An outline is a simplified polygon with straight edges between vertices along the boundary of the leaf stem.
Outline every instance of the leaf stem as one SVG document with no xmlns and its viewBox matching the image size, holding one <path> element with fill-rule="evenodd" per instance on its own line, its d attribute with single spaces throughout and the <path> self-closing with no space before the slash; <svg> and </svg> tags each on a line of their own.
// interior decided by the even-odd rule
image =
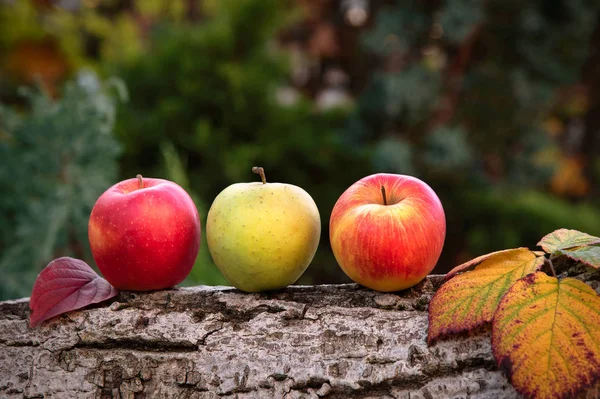
<svg viewBox="0 0 600 399">
<path fill-rule="evenodd" d="M 386 205 L 387 205 L 387 200 L 385 188 L 382 184 L 381 189 L 381 191 L 383 199 L 383 204 Z"/>
<path fill-rule="evenodd" d="M 139 189 L 142 189 L 143 187 L 143 178 L 141 174 L 137 174 L 136 177 L 138 179 L 139 183 Z"/>
<path fill-rule="evenodd" d="M 261 167 L 254 166 L 252 169 L 252 172 L 256 174 L 259 174 L 261 178 L 263 184 L 266 184 L 266 177 L 264 171 L 265 170 Z"/>
<path fill-rule="evenodd" d="M 551 270 L 552 274 L 555 278 L 557 277 L 553 263 L 551 259 L 550 258 L 546 258 L 545 262 L 548 264 Z"/>
</svg>

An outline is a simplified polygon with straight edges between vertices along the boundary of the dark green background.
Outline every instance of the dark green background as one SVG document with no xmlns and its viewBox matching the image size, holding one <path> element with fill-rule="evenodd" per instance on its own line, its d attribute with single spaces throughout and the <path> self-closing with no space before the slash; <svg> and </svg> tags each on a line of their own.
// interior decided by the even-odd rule
<svg viewBox="0 0 600 399">
<path fill-rule="evenodd" d="M 328 242 L 328 217 L 337 198 L 353 182 L 373 172 L 410 173 L 430 183 L 445 206 L 448 230 L 445 248 L 435 272 L 445 272 L 460 262 L 489 251 L 520 246 L 534 246 L 543 235 L 562 226 L 600 235 L 599 181 L 600 75 L 600 5 L 594 1 L 466 1 L 368 1 L 368 19 L 363 26 L 353 28 L 345 18 L 347 3 L 267 0 L 175 1 L 75 1 L 72 9 L 54 1 L 17 0 L 0 2 L 0 299 L 28 296 L 37 273 L 53 258 L 65 255 L 81 257 L 93 265 L 87 240 L 87 217 L 97 197 L 112 184 L 138 174 L 175 180 L 191 193 L 204 220 L 213 198 L 230 183 L 257 180 L 250 167 L 263 165 L 269 180 L 299 185 L 312 195 L 320 209 L 323 229 L 320 248 L 300 283 L 312 284 L 348 281 L 336 264 Z M 203 247 L 187 284 L 226 284 L 211 260 L 203 236 Z M 325 107 L 323 97 L 342 99 Z"/>
</svg>

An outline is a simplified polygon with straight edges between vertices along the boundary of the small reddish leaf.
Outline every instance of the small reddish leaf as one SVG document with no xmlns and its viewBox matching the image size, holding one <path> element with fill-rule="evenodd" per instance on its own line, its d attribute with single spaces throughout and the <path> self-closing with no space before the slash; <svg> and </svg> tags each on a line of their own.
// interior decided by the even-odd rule
<svg viewBox="0 0 600 399">
<path fill-rule="evenodd" d="M 547 253 L 552 253 L 561 250 L 578 247 L 592 245 L 600 243 L 600 238 L 576 230 L 564 229 L 559 229 L 543 237 L 537 245 L 542 247 Z"/>
<path fill-rule="evenodd" d="M 540 269 L 544 262 L 545 257 L 538 257 L 531 251 L 525 248 L 519 248 L 506 251 L 501 251 L 492 255 L 472 271 L 461 274 L 443 284 L 430 301 L 429 310 L 428 344 L 434 343 L 440 336 L 467 331 L 491 321 L 501 298 L 516 281 L 528 274 Z"/>
<path fill-rule="evenodd" d="M 590 286 L 578 280 L 570 278 L 559 280 L 542 272 L 529 275 L 515 283 L 501 300 L 492 323 L 492 349 L 499 368 L 503 370 L 517 391 L 527 397 L 536 399 L 555 398 L 573 398 L 600 379 L 600 298 Z"/>
<path fill-rule="evenodd" d="M 40 273 L 35 281 L 29 305 L 31 310 L 30 319 L 30 326 L 34 327 L 46 320 L 60 314 L 81 308 L 90 304 L 101 302 L 117 295 L 118 291 L 96 273 L 91 267 L 81 260 L 68 257 L 61 257 L 50 262 Z"/>
<path fill-rule="evenodd" d="M 600 268 L 600 247 L 594 246 L 584 247 L 572 250 L 561 251 L 561 253 L 570 258 L 574 260 L 595 268 Z"/>
<path fill-rule="evenodd" d="M 463 272 L 471 270 L 476 266 L 484 261 L 489 258 L 497 254 L 518 250 L 528 250 L 528 248 L 521 247 L 521 248 L 502 250 L 482 255 L 469 261 L 457 266 L 448 272 L 445 277 L 444 281 L 450 280 L 452 278 L 456 275 Z M 538 255 L 535 251 L 531 251 L 540 257 L 543 253 Z"/>
</svg>

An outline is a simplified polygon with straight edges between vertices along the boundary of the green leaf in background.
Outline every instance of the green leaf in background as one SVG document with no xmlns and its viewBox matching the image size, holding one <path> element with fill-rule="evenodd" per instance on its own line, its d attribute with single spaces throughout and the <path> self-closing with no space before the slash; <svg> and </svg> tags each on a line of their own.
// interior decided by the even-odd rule
<svg viewBox="0 0 600 399">
<path fill-rule="evenodd" d="M 600 247 L 596 246 L 588 246 L 590 247 L 577 248 L 579 249 L 561 251 L 561 253 L 573 260 L 577 261 L 589 266 L 596 268 L 600 268 Z"/>
<path fill-rule="evenodd" d="M 547 253 L 550 253 L 571 248 L 586 246 L 600 243 L 600 238 L 576 230 L 568 229 L 559 229 L 543 237 L 537 245 L 542 247 Z"/>
</svg>

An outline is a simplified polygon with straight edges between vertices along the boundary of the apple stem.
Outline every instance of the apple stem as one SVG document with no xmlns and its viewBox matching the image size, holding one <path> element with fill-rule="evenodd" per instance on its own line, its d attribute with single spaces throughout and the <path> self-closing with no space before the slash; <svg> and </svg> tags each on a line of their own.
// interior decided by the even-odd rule
<svg viewBox="0 0 600 399">
<path fill-rule="evenodd" d="M 136 177 L 138 179 L 139 183 L 139 189 L 142 189 L 143 187 L 143 178 L 141 174 L 137 174 Z"/>
<path fill-rule="evenodd" d="M 381 191 L 383 199 L 383 204 L 386 205 L 387 205 L 387 201 L 385 188 L 382 184 L 381 189 Z"/>
<path fill-rule="evenodd" d="M 266 184 L 266 177 L 264 171 L 265 170 L 261 167 L 254 166 L 252 169 L 252 172 L 256 174 L 259 174 L 261 178 L 263 184 Z"/>
</svg>

